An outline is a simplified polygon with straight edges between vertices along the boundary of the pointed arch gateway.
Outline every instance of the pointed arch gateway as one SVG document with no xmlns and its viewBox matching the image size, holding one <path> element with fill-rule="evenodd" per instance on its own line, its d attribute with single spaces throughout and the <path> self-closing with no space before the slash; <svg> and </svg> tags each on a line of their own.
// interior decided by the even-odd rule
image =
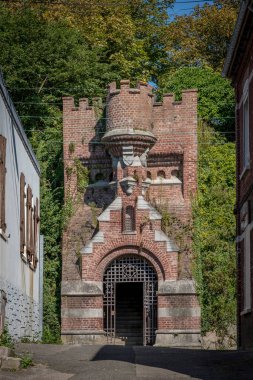
<svg viewBox="0 0 253 380">
<path fill-rule="evenodd" d="M 153 345 L 155 342 L 155 334 L 157 327 L 157 297 L 156 293 L 158 284 L 157 275 L 154 268 L 145 258 L 132 254 L 127 254 L 116 258 L 109 264 L 104 273 L 103 281 L 104 301 L 104 327 L 108 342 L 112 343 L 117 339 L 125 340 L 125 344 L 134 345 Z"/>
</svg>

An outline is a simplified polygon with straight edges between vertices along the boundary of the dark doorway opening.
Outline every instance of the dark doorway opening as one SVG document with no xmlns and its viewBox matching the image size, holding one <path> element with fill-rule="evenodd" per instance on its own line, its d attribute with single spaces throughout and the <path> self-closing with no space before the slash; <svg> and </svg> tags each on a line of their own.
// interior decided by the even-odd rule
<svg viewBox="0 0 253 380">
<path fill-rule="evenodd" d="M 104 327 L 108 343 L 117 344 L 115 338 L 125 337 L 129 339 L 118 339 L 126 344 L 134 344 L 153 345 L 155 340 L 157 325 L 157 276 L 153 267 L 144 259 L 135 255 L 126 255 L 116 258 L 107 268 L 103 278 L 104 298 L 103 302 L 104 308 Z M 141 320 L 141 326 L 140 330 L 136 328 L 138 331 L 137 336 L 139 337 L 141 330 L 141 339 L 131 339 L 123 329 L 123 321 L 121 324 L 121 317 L 127 317 L 127 326 L 131 325 L 131 321 L 134 314 L 133 309 L 131 312 L 131 307 L 137 307 L 138 325 Z M 125 301 L 126 306 L 122 305 Z"/>
<path fill-rule="evenodd" d="M 143 345 L 143 282 L 127 282 L 125 283 L 116 283 L 116 337 L 124 340 L 126 345 Z"/>
</svg>

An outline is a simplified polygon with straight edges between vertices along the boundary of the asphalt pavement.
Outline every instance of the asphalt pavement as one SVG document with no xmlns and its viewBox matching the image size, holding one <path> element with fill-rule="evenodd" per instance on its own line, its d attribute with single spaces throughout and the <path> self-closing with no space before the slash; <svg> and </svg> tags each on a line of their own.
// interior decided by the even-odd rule
<svg viewBox="0 0 253 380">
<path fill-rule="evenodd" d="M 253 380 L 253 351 L 223 351 L 188 349 L 177 349 L 161 347 L 124 346 L 106 345 L 102 346 L 82 345 L 55 345 L 33 344 L 19 344 L 16 349 L 17 354 L 29 354 L 33 357 L 34 366 L 15 372 L 0 371 L 0 379 L 51 380 L 79 380 L 83 379 L 96 380 L 142 380 L 147 379 L 162 380 L 187 380 L 191 379 L 212 380 Z"/>
</svg>

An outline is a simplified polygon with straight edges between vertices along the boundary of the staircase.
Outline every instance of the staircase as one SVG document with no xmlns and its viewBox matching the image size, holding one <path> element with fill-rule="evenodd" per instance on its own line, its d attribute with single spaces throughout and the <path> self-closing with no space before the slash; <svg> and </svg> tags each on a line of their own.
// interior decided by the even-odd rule
<svg viewBox="0 0 253 380">
<path fill-rule="evenodd" d="M 116 338 L 119 338 L 124 341 L 126 345 L 143 345 L 143 292 L 142 283 L 123 283 L 117 284 L 116 301 Z"/>
</svg>

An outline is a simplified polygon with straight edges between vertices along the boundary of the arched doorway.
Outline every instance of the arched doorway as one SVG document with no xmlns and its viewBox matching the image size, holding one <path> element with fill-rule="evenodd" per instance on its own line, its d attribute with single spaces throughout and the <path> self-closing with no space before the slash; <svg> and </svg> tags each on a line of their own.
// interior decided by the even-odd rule
<svg viewBox="0 0 253 380">
<path fill-rule="evenodd" d="M 157 276 L 154 269 L 149 262 L 141 257 L 132 255 L 122 256 L 114 260 L 107 268 L 104 274 L 104 328 L 109 342 L 113 343 L 116 337 L 123 340 L 128 344 L 137 345 L 135 344 L 152 345 L 155 341 L 155 332 L 157 328 L 157 298 L 156 294 L 157 288 Z"/>
</svg>

